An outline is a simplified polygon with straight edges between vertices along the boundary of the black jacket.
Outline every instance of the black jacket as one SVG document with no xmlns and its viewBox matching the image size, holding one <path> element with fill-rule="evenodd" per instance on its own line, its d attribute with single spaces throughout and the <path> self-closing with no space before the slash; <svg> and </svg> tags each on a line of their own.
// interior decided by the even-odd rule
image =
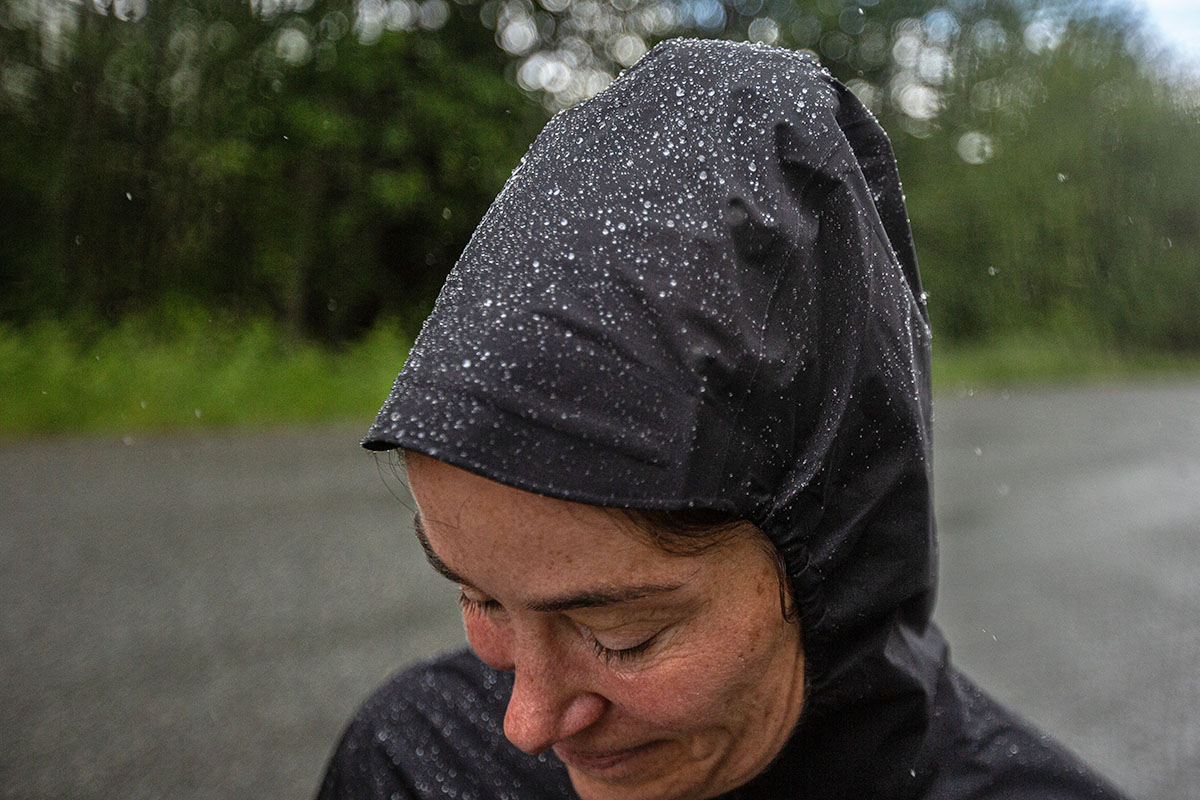
<svg viewBox="0 0 1200 800">
<path fill-rule="evenodd" d="M 953 669 L 941 634 L 930 622 L 936 578 L 930 455 L 929 327 L 891 144 L 873 117 L 850 93 L 806 55 L 754 45 L 678 40 L 660 45 L 597 97 L 557 116 L 547 125 L 484 218 L 451 275 L 364 445 L 371 449 L 410 448 L 518 488 L 589 504 L 659 509 L 706 508 L 729 511 L 760 526 L 783 555 L 798 602 L 810 685 L 800 726 L 773 766 L 736 795 L 769 798 L 1112 798 L 1120 795 L 1059 747 L 1014 719 Z M 571 797 L 565 773 L 552 757 L 526 758 L 502 739 L 507 680 L 464 653 L 403 673 L 364 706 L 332 761 L 322 796 L 501 797 Z"/>
</svg>

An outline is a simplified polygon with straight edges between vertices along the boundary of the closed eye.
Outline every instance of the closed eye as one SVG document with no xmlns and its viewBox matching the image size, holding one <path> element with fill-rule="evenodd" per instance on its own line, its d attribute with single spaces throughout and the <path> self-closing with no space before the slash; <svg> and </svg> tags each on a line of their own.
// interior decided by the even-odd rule
<svg viewBox="0 0 1200 800">
<path fill-rule="evenodd" d="M 502 610 L 502 606 L 497 601 L 491 600 L 478 600 L 468 597 L 465 592 L 460 589 L 459 598 L 459 605 L 465 613 L 480 615 L 487 615 L 495 613 Z"/>
<path fill-rule="evenodd" d="M 600 642 L 595 635 L 585 629 L 583 633 L 585 638 L 597 657 L 601 659 L 607 664 L 633 661 L 650 649 L 662 632 L 656 633 L 639 643 L 628 647 L 616 648 L 609 647 Z M 503 606 L 495 600 L 480 600 L 469 597 L 465 591 L 460 590 L 459 603 L 464 613 L 481 616 L 491 616 L 503 611 Z"/>
<path fill-rule="evenodd" d="M 645 653 L 657 639 L 659 634 L 656 633 L 642 642 L 627 648 L 609 648 L 598 641 L 594 636 L 590 637 L 592 647 L 596 655 L 608 664 L 614 661 L 625 662 L 634 660 Z"/>
</svg>

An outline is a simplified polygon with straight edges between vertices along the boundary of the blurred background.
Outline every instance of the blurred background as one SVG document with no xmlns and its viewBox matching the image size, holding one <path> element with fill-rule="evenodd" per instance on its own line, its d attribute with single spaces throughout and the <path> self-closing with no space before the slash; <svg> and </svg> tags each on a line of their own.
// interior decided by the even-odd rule
<svg viewBox="0 0 1200 800">
<path fill-rule="evenodd" d="M 758 41 L 812 51 L 867 103 L 893 137 L 935 328 L 939 493 L 946 569 L 939 615 L 974 673 L 1144 797 L 1199 797 L 1200 775 L 1200 544 L 1200 7 L 1189 1 L 976 0 L 0 0 L 0 797 L 282 797 L 311 792 L 339 729 L 367 690 L 403 662 L 460 641 L 451 592 L 423 570 L 406 532 L 405 488 L 389 466 L 355 450 L 445 275 L 491 200 L 549 115 L 597 92 L 660 40 L 682 35 Z"/>
<path fill-rule="evenodd" d="M 676 35 L 721 36 L 810 49 L 869 104 L 892 135 L 906 189 L 936 336 L 942 385 L 970 378 L 1104 374 L 1195 364 L 1200 353 L 1200 50 L 1200 11 L 1186 1 L 1156 11 L 1135 3 L 1004 0 L 497 0 L 228 0 L 2 0 L 0 29 L 0 432 L 110 431 L 361 417 L 373 410 L 443 278 L 492 198 L 549 114 L 601 89 L 657 41 Z"/>
</svg>

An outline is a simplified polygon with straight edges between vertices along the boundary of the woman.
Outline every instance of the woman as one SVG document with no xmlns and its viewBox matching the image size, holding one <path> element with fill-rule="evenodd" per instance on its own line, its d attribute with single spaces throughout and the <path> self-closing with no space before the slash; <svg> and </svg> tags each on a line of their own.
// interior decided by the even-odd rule
<svg viewBox="0 0 1200 800">
<path fill-rule="evenodd" d="M 445 657 L 401 673 L 363 706 L 331 762 L 322 797 L 845 798 L 1114 798 L 1120 795 L 1058 746 L 1008 714 L 950 666 L 946 645 L 930 620 L 935 582 L 935 546 L 930 494 L 929 328 L 898 178 L 887 137 L 858 101 L 810 59 L 784 50 L 723 42 L 671 41 L 657 47 L 603 93 L 551 120 L 484 218 L 453 272 L 364 445 L 373 450 L 402 449 L 418 511 L 417 532 L 433 566 L 460 585 L 470 652 Z"/>
</svg>

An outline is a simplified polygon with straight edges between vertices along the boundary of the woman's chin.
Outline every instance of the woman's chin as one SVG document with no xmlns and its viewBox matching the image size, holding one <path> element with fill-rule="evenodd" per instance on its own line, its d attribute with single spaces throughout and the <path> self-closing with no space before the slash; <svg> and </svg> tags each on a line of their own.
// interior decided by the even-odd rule
<svg viewBox="0 0 1200 800">
<path fill-rule="evenodd" d="M 697 800 L 702 796 L 664 777 L 649 778 L 644 780 L 613 782 L 598 780 L 592 776 L 568 769 L 574 790 L 581 800 Z"/>
<path fill-rule="evenodd" d="M 606 752 L 568 750 L 556 748 L 556 753 L 566 765 L 574 788 L 582 800 L 695 800 L 707 796 L 699 785 L 704 783 L 693 770 L 682 770 L 671 764 L 670 744 L 666 742 L 653 742 L 633 748 Z"/>
</svg>

